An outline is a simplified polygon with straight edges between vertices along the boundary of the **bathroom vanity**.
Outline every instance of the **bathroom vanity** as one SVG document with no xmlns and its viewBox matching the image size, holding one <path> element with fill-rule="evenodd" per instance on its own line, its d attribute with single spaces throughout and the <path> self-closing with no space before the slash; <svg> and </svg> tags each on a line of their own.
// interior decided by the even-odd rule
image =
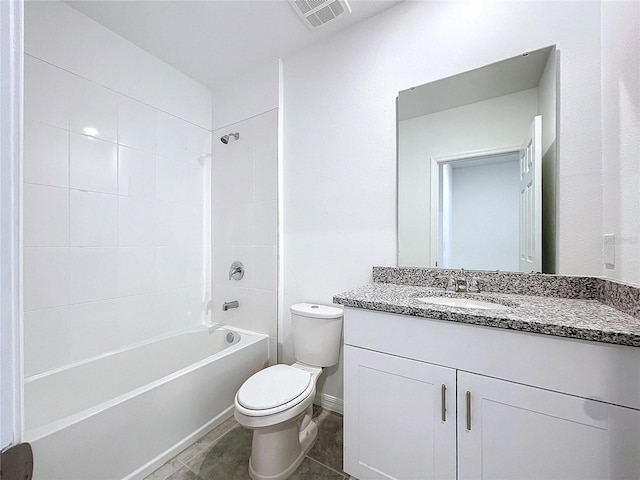
<svg viewBox="0 0 640 480">
<path fill-rule="evenodd" d="M 333 300 L 344 305 L 344 471 L 361 480 L 383 478 L 412 479 L 522 478 L 603 479 L 640 479 L 640 320 L 595 300 L 493 293 L 477 294 L 473 297 L 511 307 L 502 310 L 466 308 L 429 304 L 416 300 L 426 294 L 455 298 L 455 294 L 423 286 L 374 283 L 337 296 Z"/>
</svg>

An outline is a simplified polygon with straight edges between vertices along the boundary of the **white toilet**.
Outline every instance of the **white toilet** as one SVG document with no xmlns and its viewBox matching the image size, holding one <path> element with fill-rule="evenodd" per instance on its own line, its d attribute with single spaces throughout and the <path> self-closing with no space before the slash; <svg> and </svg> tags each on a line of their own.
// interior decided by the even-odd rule
<svg viewBox="0 0 640 480">
<path fill-rule="evenodd" d="M 253 432 L 251 457 L 249 463 L 249 474 L 253 480 L 283 480 L 289 477 L 300 464 L 316 439 L 318 426 L 312 421 L 312 408 L 316 390 L 316 383 L 324 367 L 335 365 L 338 361 L 343 319 L 343 308 L 300 303 L 291 307 L 293 341 L 296 362 L 292 366 L 280 364 L 269 367 L 255 374 L 243 383 L 235 397 L 235 417 L 239 424 Z"/>
</svg>

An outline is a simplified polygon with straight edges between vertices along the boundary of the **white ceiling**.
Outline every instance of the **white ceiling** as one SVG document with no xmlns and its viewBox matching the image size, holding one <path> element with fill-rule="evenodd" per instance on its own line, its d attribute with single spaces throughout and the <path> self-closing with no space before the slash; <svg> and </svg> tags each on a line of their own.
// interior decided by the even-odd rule
<svg viewBox="0 0 640 480">
<path fill-rule="evenodd" d="M 330 36 L 394 5 L 401 0 L 350 0 L 352 15 L 344 14 L 312 32 L 305 26 L 286 0 L 154 0 L 66 0 L 67 4 L 188 75 L 211 88 L 239 76 L 272 59 L 286 56 L 325 39 Z"/>
</svg>

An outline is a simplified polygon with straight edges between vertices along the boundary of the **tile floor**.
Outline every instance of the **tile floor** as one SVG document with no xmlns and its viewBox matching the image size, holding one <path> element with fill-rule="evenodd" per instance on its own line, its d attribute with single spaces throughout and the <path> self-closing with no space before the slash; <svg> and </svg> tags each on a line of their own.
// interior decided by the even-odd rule
<svg viewBox="0 0 640 480">
<path fill-rule="evenodd" d="M 190 446 L 150 475 L 144 480 L 250 480 L 247 470 L 251 447 L 251 433 L 240 426 L 232 417 Z M 350 478 L 342 470 L 342 416 L 314 406 L 314 420 L 318 426 L 319 431 L 317 440 L 303 462 L 290 478 L 294 480 L 342 480 Z"/>
</svg>

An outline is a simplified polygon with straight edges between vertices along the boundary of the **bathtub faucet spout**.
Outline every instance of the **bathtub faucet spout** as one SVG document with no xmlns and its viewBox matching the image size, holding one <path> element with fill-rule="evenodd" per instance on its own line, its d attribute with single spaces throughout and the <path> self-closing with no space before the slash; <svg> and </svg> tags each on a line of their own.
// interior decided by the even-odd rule
<svg viewBox="0 0 640 480">
<path fill-rule="evenodd" d="M 224 303 L 221 310 L 226 311 L 232 308 L 237 308 L 239 307 L 239 303 L 236 299 L 235 301 L 227 302 Z"/>
</svg>

